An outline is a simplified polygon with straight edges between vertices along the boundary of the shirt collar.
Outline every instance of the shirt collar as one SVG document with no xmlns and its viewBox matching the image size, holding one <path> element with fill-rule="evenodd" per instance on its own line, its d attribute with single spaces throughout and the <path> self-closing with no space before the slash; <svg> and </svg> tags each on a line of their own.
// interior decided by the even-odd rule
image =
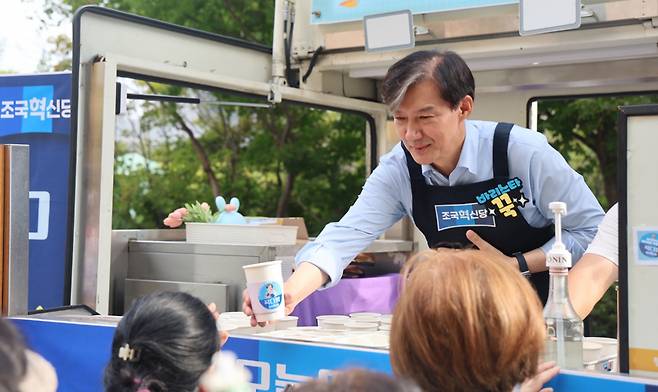
<svg viewBox="0 0 658 392">
<path fill-rule="evenodd" d="M 479 133 L 478 128 L 468 120 L 465 123 L 465 138 L 457 165 L 455 168 L 454 172 L 460 172 L 460 168 L 468 171 L 473 174 L 477 174 L 478 168 Z M 427 177 L 433 172 L 443 176 L 439 172 L 430 165 L 425 165 L 421 165 L 423 175 Z"/>
</svg>

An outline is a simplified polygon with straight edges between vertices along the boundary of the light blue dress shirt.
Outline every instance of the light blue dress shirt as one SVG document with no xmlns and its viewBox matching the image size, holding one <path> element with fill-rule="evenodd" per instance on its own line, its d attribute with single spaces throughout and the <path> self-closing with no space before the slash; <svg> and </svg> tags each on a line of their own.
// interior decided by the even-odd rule
<svg viewBox="0 0 658 392">
<path fill-rule="evenodd" d="M 601 207 L 581 176 L 570 167 L 560 153 L 549 145 L 544 135 L 515 125 L 511 132 L 508 145 L 508 155 L 510 178 L 518 177 L 522 181 L 524 194 L 531 202 L 519 209 L 530 226 L 543 227 L 551 224 L 553 215 L 547 205 L 553 201 L 562 201 L 567 203 L 567 214 L 562 220 L 562 240 L 576 262 L 580 258 L 596 233 L 597 227 L 604 215 Z M 307 244 L 296 254 L 295 263 L 310 262 L 326 273 L 330 280 L 325 287 L 333 286 L 341 279 L 344 268 L 362 251 L 385 231 L 406 215 L 412 217 L 412 195 L 409 176 L 404 152 L 399 144 L 381 158 L 378 166 L 367 179 L 359 197 L 339 222 L 328 224 L 314 241 Z M 466 132 L 464 144 L 456 167 L 447 178 L 430 165 L 422 165 L 422 173 L 428 184 L 450 186 L 474 183 L 491 179 L 493 175 L 493 136 L 496 122 L 465 121 Z M 554 238 L 541 247 L 545 254 L 551 248 Z"/>
</svg>

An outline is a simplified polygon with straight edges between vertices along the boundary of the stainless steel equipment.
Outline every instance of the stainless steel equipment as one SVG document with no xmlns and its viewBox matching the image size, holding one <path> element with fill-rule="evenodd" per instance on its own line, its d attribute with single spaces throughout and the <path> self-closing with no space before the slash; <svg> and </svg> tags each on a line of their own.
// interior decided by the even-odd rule
<svg viewBox="0 0 658 392">
<path fill-rule="evenodd" d="M 185 291 L 197 296 L 207 302 L 216 302 L 220 311 L 236 311 L 241 309 L 242 291 L 246 286 L 245 277 L 241 266 L 278 259 L 283 261 L 284 280 L 292 273 L 294 256 L 303 244 L 283 246 L 213 244 L 200 244 L 188 243 L 184 241 L 185 230 L 115 230 L 112 235 L 111 284 L 110 314 L 122 314 L 134 298 L 152 291 L 165 290 Z M 387 272 L 395 268 L 390 264 L 401 263 L 412 250 L 414 244 L 410 241 L 388 240 L 377 240 L 365 252 L 372 253 L 377 265 L 376 271 Z"/>
</svg>

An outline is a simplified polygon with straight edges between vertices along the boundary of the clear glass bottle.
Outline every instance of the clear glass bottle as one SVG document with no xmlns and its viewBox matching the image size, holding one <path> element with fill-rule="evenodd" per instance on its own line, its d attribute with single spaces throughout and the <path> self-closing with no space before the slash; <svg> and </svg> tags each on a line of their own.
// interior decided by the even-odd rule
<svg viewBox="0 0 658 392">
<path fill-rule="evenodd" d="M 560 368 L 567 369 L 583 369 L 583 322 L 575 311 L 569 299 L 567 279 L 568 273 L 566 268 L 560 269 L 550 269 L 549 296 L 543 314 L 545 323 L 547 338 L 545 350 L 545 361 L 555 361 Z"/>
<path fill-rule="evenodd" d="M 549 294 L 543 313 L 546 331 L 545 361 L 555 361 L 560 368 L 567 369 L 580 369 L 584 368 L 583 359 L 583 322 L 575 311 L 570 301 L 568 291 L 568 269 L 571 265 L 571 255 L 564 245 L 561 240 L 561 216 L 566 214 L 566 204 L 561 202 L 551 202 L 548 207 L 554 212 L 555 236 L 555 243 L 547 255 L 546 264 L 549 269 Z"/>
</svg>

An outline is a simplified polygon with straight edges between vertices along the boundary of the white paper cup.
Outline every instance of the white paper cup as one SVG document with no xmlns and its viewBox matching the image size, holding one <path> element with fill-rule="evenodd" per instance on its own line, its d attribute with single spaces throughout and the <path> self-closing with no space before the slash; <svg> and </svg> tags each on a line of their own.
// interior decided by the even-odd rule
<svg viewBox="0 0 658 392">
<path fill-rule="evenodd" d="M 280 260 L 273 261 L 243 266 L 245 273 L 247 284 L 247 288 L 251 301 L 252 307 L 257 321 L 262 322 L 282 319 L 285 315 L 285 306 L 284 299 L 282 269 Z"/>
</svg>

